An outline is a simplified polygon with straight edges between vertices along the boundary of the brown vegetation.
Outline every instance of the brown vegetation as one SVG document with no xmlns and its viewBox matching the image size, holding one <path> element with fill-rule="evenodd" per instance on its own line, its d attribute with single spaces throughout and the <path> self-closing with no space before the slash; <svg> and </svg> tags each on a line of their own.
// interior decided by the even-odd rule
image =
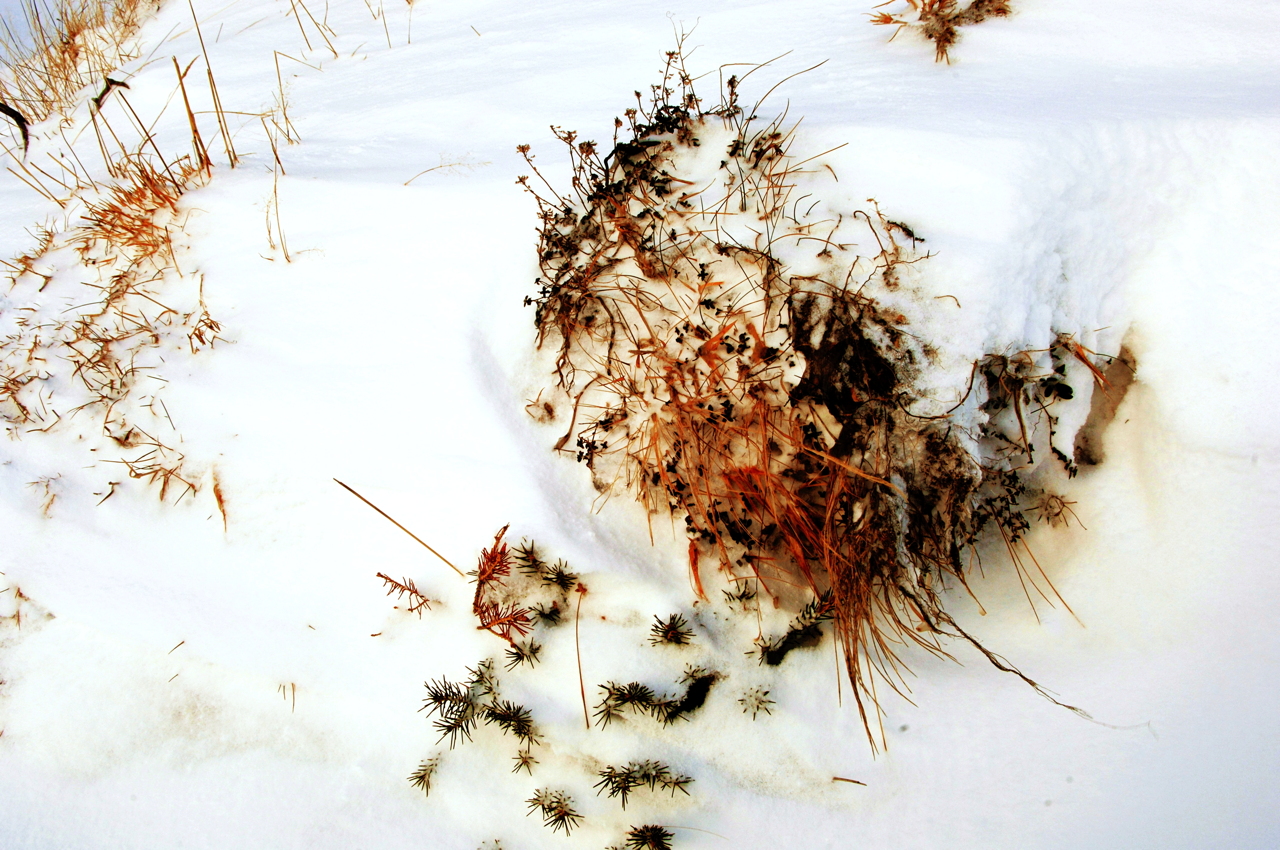
<svg viewBox="0 0 1280 850">
<path fill-rule="evenodd" d="M 894 35 L 905 27 L 916 31 L 935 44 L 936 61 L 950 61 L 949 51 L 959 40 L 958 27 L 980 23 L 990 18 L 1005 17 L 1011 14 L 1009 0 L 972 0 L 963 7 L 955 0 L 905 0 L 911 11 L 899 14 L 879 13 L 872 15 L 872 23 L 878 25 L 891 25 L 899 27 Z"/>
<path fill-rule="evenodd" d="M 1053 452 L 1072 470 L 1071 460 L 1054 445 L 1054 403 L 1072 396 L 1066 364 L 1083 353 L 1065 335 L 1048 351 L 989 356 L 976 365 L 968 394 L 953 411 L 932 417 L 913 413 L 928 405 L 914 381 L 934 352 L 907 329 L 908 317 L 879 303 L 876 295 L 895 292 L 925 258 L 911 229 L 871 209 L 805 214 L 797 186 L 822 168 L 791 154 L 795 131 L 780 118 L 765 123 L 738 102 L 738 79 L 730 78 L 721 104 L 704 110 L 676 52 L 649 105 L 628 110 L 609 152 L 557 129 L 573 160 L 572 189 L 560 194 L 538 171 L 526 145 L 520 147 L 546 191 L 520 180 L 537 198 L 541 216 L 537 309 L 538 344 L 554 353 L 550 383 L 539 397 L 538 417 L 558 410 L 568 428 L 555 447 L 589 467 L 602 493 L 632 492 L 651 515 L 669 513 L 686 524 L 690 572 L 697 595 L 705 595 L 704 563 L 710 562 L 730 587 L 756 586 L 777 605 L 819 605 L 800 631 L 832 618 L 869 737 L 878 738 L 877 679 L 898 690 L 906 671 L 898 656 L 910 644 L 949 658 L 941 639 L 960 638 L 1052 700 L 1042 688 L 976 641 L 946 611 L 942 592 L 949 580 L 963 585 L 969 564 L 987 533 L 1004 542 L 1031 600 L 1058 598 L 1022 541 L 1043 494 L 1028 480 L 1037 458 Z M 764 643 L 762 658 L 784 649 Z"/>
<path fill-rule="evenodd" d="M 37 124 L 56 114 L 64 114 L 83 99 L 83 91 L 87 86 L 101 87 L 110 73 L 136 57 L 130 42 L 140 23 L 160 5 L 152 0 L 47 0 L 22 0 L 22 21 L 0 25 L 0 52 L 3 68 L 0 72 L 0 98 L 23 117 L 28 124 Z"/>
</svg>

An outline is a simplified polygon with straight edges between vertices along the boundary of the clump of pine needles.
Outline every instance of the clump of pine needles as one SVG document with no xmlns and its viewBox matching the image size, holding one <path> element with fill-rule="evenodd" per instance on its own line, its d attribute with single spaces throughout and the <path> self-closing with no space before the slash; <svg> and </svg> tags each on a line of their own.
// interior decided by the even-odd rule
<svg viewBox="0 0 1280 850">
<path fill-rule="evenodd" d="M 469 574 L 475 586 L 472 609 L 480 628 L 506 640 L 506 671 L 525 666 L 535 667 L 544 647 L 530 635 L 537 625 L 553 626 L 559 622 L 571 588 L 580 594 L 586 590 L 564 560 L 549 563 L 542 559 L 535 543 L 526 540 L 511 548 L 505 541 L 507 525 L 498 531 L 491 546 L 481 551 L 476 569 Z M 493 659 L 486 659 L 467 671 L 466 677 L 456 682 L 444 677 L 424 683 L 427 693 L 420 710 L 432 718 L 440 742 L 448 741 L 449 750 L 470 741 L 480 725 L 492 725 L 518 740 L 512 771 L 531 774 L 538 762 L 533 748 L 543 742 L 527 707 L 501 697 L 498 676 Z M 420 613 L 430 602 L 410 579 L 397 581 L 379 572 L 378 576 L 389 588 L 388 592 L 408 597 L 412 604 L 408 610 Z M 570 811 L 549 814 L 548 825 L 568 831 L 576 824 L 577 814 Z M 428 784 L 437 764 L 424 762 L 410 778 L 415 785 Z M 563 801 L 549 791 L 544 800 L 553 809 Z M 585 689 L 582 689 L 584 718 L 586 714 Z M 545 601 L 531 602 L 540 596 Z"/>
<path fill-rule="evenodd" d="M 562 791 L 546 789 L 538 789 L 532 798 L 526 801 L 529 807 L 529 814 L 538 813 L 542 816 L 544 825 L 551 827 L 553 831 L 563 830 L 568 836 L 584 819 L 572 806 L 573 802 L 572 798 Z"/>
<path fill-rule="evenodd" d="M 675 837 L 673 833 L 660 825 L 649 824 L 636 827 L 632 827 L 628 832 L 625 850 L 672 850 L 671 840 Z"/>
<path fill-rule="evenodd" d="M 532 627 L 531 611 L 515 601 L 507 601 L 502 595 L 507 579 L 511 576 L 512 556 L 504 537 L 508 526 L 504 526 L 497 534 L 492 547 L 482 551 L 476 570 L 472 573 L 476 587 L 473 600 L 473 612 L 481 624 L 477 628 L 490 631 L 514 646 L 516 637 L 522 637 L 528 634 Z"/>
<path fill-rule="evenodd" d="M 430 795 L 433 777 L 439 766 L 440 762 L 439 756 L 423 761 L 418 767 L 408 778 L 413 786 L 421 789 L 426 796 Z"/>
<path fill-rule="evenodd" d="M 624 810 L 631 792 L 642 787 L 652 791 L 659 789 L 669 791 L 673 797 L 678 790 L 688 796 L 687 786 L 693 782 L 692 778 L 672 771 L 667 764 L 652 760 L 633 761 L 616 768 L 611 764 L 597 773 L 601 780 L 594 785 L 599 795 L 607 792 L 609 798 L 618 798 Z"/>
<path fill-rule="evenodd" d="M 743 714 L 750 713 L 753 721 L 760 712 L 771 715 L 772 711 L 770 707 L 777 702 L 770 698 L 770 690 L 757 686 L 747 690 L 738 701 L 743 708 Z"/>
<path fill-rule="evenodd" d="M 801 611 L 791 622 L 787 631 L 776 638 L 761 641 L 758 647 L 759 663 L 777 667 L 794 648 L 818 646 L 822 638 L 821 623 L 830 620 L 834 617 L 834 595 L 828 590 L 806 604 Z"/>
<path fill-rule="evenodd" d="M 530 711 L 523 706 L 500 698 L 493 663 L 487 660 L 479 663 L 475 669 L 468 669 L 468 676 L 463 682 L 453 682 L 444 677 L 425 683 L 427 694 L 422 710 L 437 717 L 434 723 L 442 741 L 448 738 L 450 750 L 463 741 L 470 741 L 479 722 L 496 725 L 505 733 L 515 736 L 525 750 L 538 743 L 539 738 L 534 728 Z"/>
<path fill-rule="evenodd" d="M 479 622 L 479 629 L 490 631 L 508 642 L 508 670 L 524 664 L 535 666 L 542 647 L 531 639 L 522 641 L 538 623 L 548 626 L 558 625 L 568 605 L 568 594 L 580 586 L 579 578 L 562 558 L 551 564 L 541 558 L 536 543 L 526 540 L 513 548 L 505 542 L 506 527 L 497 532 L 492 547 L 482 550 L 476 570 L 472 573 L 476 587 L 473 602 L 473 612 Z M 512 576 L 513 567 L 518 568 L 519 576 Z M 533 601 L 541 595 L 542 601 Z"/>
<path fill-rule="evenodd" d="M 693 631 L 688 627 L 687 620 L 681 614 L 674 614 L 663 620 L 655 615 L 655 624 L 651 627 L 649 643 L 653 645 L 668 645 L 685 646 L 691 643 L 693 636 Z"/>
<path fill-rule="evenodd" d="M 610 682 L 599 686 L 604 695 L 600 702 L 596 705 L 594 714 L 597 725 L 604 727 L 628 713 L 652 717 L 666 726 L 682 719 L 689 720 L 689 715 L 703 706 L 713 686 L 721 678 L 718 673 L 697 666 L 689 665 L 677 683 L 684 686 L 684 691 L 675 695 L 658 695 L 652 688 L 639 682 L 621 684 Z"/>
<path fill-rule="evenodd" d="M 505 652 L 508 662 L 505 667 L 509 671 L 526 664 L 532 667 L 536 665 L 540 659 L 542 646 L 533 640 L 513 642 Z"/>
<path fill-rule="evenodd" d="M 1070 467 L 1071 460 L 1057 444 L 1053 406 L 1071 395 L 1069 359 L 1098 370 L 1066 335 L 1048 349 L 984 358 L 961 404 L 941 415 L 920 415 L 931 404 L 915 381 L 936 352 L 906 329 L 909 318 L 877 301 L 917 275 L 922 238 L 878 209 L 840 210 L 796 193 L 824 167 L 794 153 L 795 127 L 740 103 L 737 77 L 730 77 L 718 105 L 705 108 L 675 50 L 647 106 L 640 100 L 618 120 L 611 149 L 556 128 L 572 159 L 572 187 L 562 194 L 538 171 L 528 146 L 519 147 L 543 188 L 520 179 L 539 204 L 539 277 L 534 298 L 538 344 L 554 357 L 535 415 L 544 421 L 557 415 L 566 430 L 555 446 L 589 468 L 600 492 L 631 492 L 651 514 L 669 513 L 686 525 L 691 576 L 697 593 L 705 597 L 702 563 L 710 561 L 744 607 L 757 590 L 807 608 L 784 636 L 761 645 L 761 662 L 778 664 L 789 651 L 817 640 L 822 620 L 832 620 L 869 739 L 878 720 L 874 678 L 900 689 L 905 671 L 897 656 L 909 644 L 949 658 L 941 639 L 963 639 L 1051 700 L 1050 695 L 968 634 L 944 608 L 942 592 L 949 579 L 963 585 L 969 561 L 988 532 L 999 535 L 1022 579 L 1046 600 L 1057 598 L 1022 541 L 1042 492 L 1030 482 L 1036 458 L 1051 452 Z M 664 701 L 643 685 L 610 683 L 595 715 L 602 726 L 629 710 L 653 714 Z"/>
<path fill-rule="evenodd" d="M 539 555 L 536 544 L 531 541 L 526 541 L 513 549 L 512 557 L 522 573 L 534 579 L 544 586 L 558 589 L 562 593 L 567 593 L 575 588 L 579 577 L 570 571 L 568 565 L 562 558 L 553 563 L 546 562 Z"/>
</svg>

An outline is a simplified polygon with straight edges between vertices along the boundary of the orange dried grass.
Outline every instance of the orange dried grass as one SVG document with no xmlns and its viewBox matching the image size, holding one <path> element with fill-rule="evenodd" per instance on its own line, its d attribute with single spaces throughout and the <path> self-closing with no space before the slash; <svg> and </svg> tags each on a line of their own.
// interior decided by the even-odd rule
<svg viewBox="0 0 1280 850">
<path fill-rule="evenodd" d="M 174 423 L 153 385 L 148 393 L 138 382 L 154 372 L 149 351 L 175 343 L 194 351 L 214 345 L 221 327 L 204 304 L 201 279 L 184 276 L 178 267 L 171 232 L 181 229 L 178 203 L 183 194 L 208 181 L 208 162 L 182 157 L 167 163 L 146 130 L 136 148 L 108 161 L 109 178 L 81 180 L 61 204 L 66 210 L 83 209 L 79 226 L 64 232 L 42 229 L 38 247 L 10 263 L 13 299 L 34 276 L 40 285 L 28 293 L 28 304 L 5 318 L 10 331 L 0 342 L 0 416 L 14 436 L 22 430 L 48 432 L 94 413 L 101 435 L 126 452 L 113 462 L 123 464 L 129 477 L 155 486 L 162 501 L 176 491 L 178 499 L 197 490 L 194 476 L 187 472 L 185 455 L 159 436 L 161 428 Z M 77 282 L 97 296 L 68 310 L 55 302 L 60 290 Z M 176 297 L 195 302 L 184 310 L 167 304 Z M 182 293 L 161 292 L 181 283 Z M 93 121 L 106 124 L 106 117 L 97 112 Z M 62 413 L 52 405 L 56 394 Z"/>
<path fill-rule="evenodd" d="M 0 98 L 22 113 L 29 123 L 36 124 L 56 114 L 63 114 L 82 100 L 85 86 L 100 86 L 107 75 L 136 56 L 130 45 L 130 40 L 147 14 L 159 6 L 149 0 L 50 0 L 23 0 L 22 20 L 11 26 L 7 21 L 0 28 Z"/>
</svg>

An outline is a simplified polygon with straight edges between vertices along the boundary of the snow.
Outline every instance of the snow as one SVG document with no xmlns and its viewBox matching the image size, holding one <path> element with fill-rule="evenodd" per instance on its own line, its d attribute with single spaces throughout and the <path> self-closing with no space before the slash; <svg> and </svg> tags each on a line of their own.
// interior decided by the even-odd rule
<svg viewBox="0 0 1280 850">
<path fill-rule="evenodd" d="M 932 45 L 865 23 L 871 4 L 708 2 L 416 4 L 386 5 L 386 31 L 363 2 L 329 5 L 336 59 L 307 23 L 309 51 L 286 2 L 196 3 L 224 107 L 245 114 L 273 108 L 279 60 L 299 145 L 280 143 L 279 216 L 293 262 L 267 244 L 272 154 L 256 117 L 232 115 L 242 166 L 230 170 L 206 118 L 215 175 L 181 202 L 191 214 L 176 247 L 181 270 L 202 273 L 205 298 L 227 341 L 194 355 L 166 354 L 164 400 L 203 489 L 177 504 L 132 481 L 100 506 L 94 493 L 120 472 L 54 431 L 0 443 L 0 572 L 27 596 L 21 629 L 0 624 L 0 844 L 7 848 L 348 847 L 608 846 L 641 822 L 677 825 L 675 847 L 1273 847 L 1280 836 L 1274 599 L 1280 444 L 1274 388 L 1280 357 L 1269 333 L 1280 317 L 1278 8 L 1259 0 L 1216 13 L 1195 2 L 1017 2 L 1015 16 L 966 29 L 950 66 L 932 63 Z M 935 255 L 920 272 L 931 340 L 957 365 L 991 351 L 1044 347 L 1062 330 L 1101 353 L 1131 346 L 1140 372 L 1106 437 L 1107 462 L 1061 485 L 1081 525 L 1037 529 L 1029 544 L 1080 623 L 1059 607 L 1032 617 L 1015 576 L 993 551 L 974 587 L 987 616 L 960 590 L 947 597 L 958 619 L 1036 680 L 1114 729 L 1066 713 L 959 645 L 960 665 L 912 653 L 911 701 L 886 696 L 888 751 L 872 756 L 845 683 L 840 700 L 830 642 L 769 669 L 738 655 L 755 632 L 718 603 L 699 606 L 694 647 L 647 647 L 652 616 L 695 611 L 682 541 L 616 496 L 601 509 L 584 468 L 549 451 L 555 437 L 525 416 L 526 391 L 540 380 L 532 355 L 535 204 L 513 181 L 528 170 L 514 146 L 531 143 L 540 171 L 561 185 L 569 178 L 551 123 L 606 143 L 615 118 L 655 81 L 676 25 L 696 23 L 689 66 L 711 73 L 698 87 L 713 98 L 720 63 L 778 61 L 751 77 L 749 99 L 788 74 L 828 61 L 778 88 L 767 103 L 804 119 L 797 138 L 812 153 L 849 143 L 825 158 L 838 175 L 827 204 L 865 205 L 867 197 L 925 237 Z M 582 659 L 589 702 L 598 683 L 636 679 L 672 690 L 685 663 L 717 664 L 728 673 L 694 721 L 665 729 L 645 720 L 583 730 L 571 624 L 546 633 L 543 664 L 500 675 L 504 696 L 529 704 L 545 739 L 533 777 L 509 772 L 516 743 L 490 726 L 450 753 L 420 713 L 424 679 L 458 678 L 504 644 L 473 626 L 470 585 L 334 482 L 348 483 L 466 571 L 503 524 L 567 561 L 591 589 L 582 602 Z M 200 54 L 186 4 L 168 2 L 139 34 L 143 58 L 122 71 L 139 114 L 156 116 L 175 87 L 171 54 L 184 64 Z M 625 813 L 591 790 L 596 765 L 655 757 L 696 778 L 686 799 L 637 792 Z M 57 209 L 6 173 L 0 183 L 0 257 L 19 255 Z M 567 840 L 526 815 L 524 801 L 541 787 L 566 788 L 588 821 Z M 411 577 L 439 604 L 420 618 L 395 609 L 374 573 Z M 185 116 L 171 103 L 157 133 L 165 150 L 186 151 Z M 770 688 L 774 714 L 751 721 L 735 700 L 752 686 Z M 445 749 L 429 798 L 404 780 L 419 762 Z M 61 474 L 49 517 L 29 482 Z M 226 497 L 226 532 L 208 484 L 214 467 Z M 61 143 L 47 126 L 32 135 L 35 154 Z"/>
</svg>

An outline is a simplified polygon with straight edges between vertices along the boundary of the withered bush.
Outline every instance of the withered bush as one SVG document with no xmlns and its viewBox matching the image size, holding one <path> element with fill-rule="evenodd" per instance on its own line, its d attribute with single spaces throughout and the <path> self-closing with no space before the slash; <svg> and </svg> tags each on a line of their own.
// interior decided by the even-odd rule
<svg viewBox="0 0 1280 850">
<path fill-rule="evenodd" d="M 871 209 L 836 211 L 796 188 L 825 168 L 792 153 L 796 130 L 781 117 L 765 122 L 740 103 L 737 77 L 728 79 L 720 104 L 705 110 L 677 51 L 669 54 L 662 83 L 618 121 L 610 151 L 553 127 L 572 157 L 571 190 L 558 193 L 534 165 L 528 146 L 520 147 L 542 187 L 520 178 L 538 202 L 541 222 L 536 307 L 537 343 L 554 358 L 549 383 L 531 409 L 542 419 L 558 416 L 568 429 L 555 447 L 589 467 L 601 492 L 632 492 L 651 514 L 671 513 L 687 525 L 690 567 L 699 596 L 705 591 L 701 563 L 714 562 L 726 582 L 756 582 L 772 599 L 796 606 L 820 598 L 833 619 L 868 736 L 873 736 L 876 678 L 901 686 L 900 651 L 911 643 L 946 656 L 940 637 L 967 639 L 997 666 L 1044 690 L 966 633 L 944 609 L 942 591 L 948 579 L 964 583 L 967 563 L 984 531 L 998 529 L 1025 585 L 1049 600 L 1018 554 L 1040 492 L 1028 482 L 1030 463 L 1055 446 L 1053 404 L 1072 395 L 1062 363 L 1087 354 L 1066 336 L 1049 351 L 990 357 L 975 365 L 969 392 L 953 415 L 917 416 L 927 405 L 915 383 L 934 351 L 905 329 L 908 318 L 875 298 L 903 287 L 925 256 L 912 229 Z"/>
</svg>

